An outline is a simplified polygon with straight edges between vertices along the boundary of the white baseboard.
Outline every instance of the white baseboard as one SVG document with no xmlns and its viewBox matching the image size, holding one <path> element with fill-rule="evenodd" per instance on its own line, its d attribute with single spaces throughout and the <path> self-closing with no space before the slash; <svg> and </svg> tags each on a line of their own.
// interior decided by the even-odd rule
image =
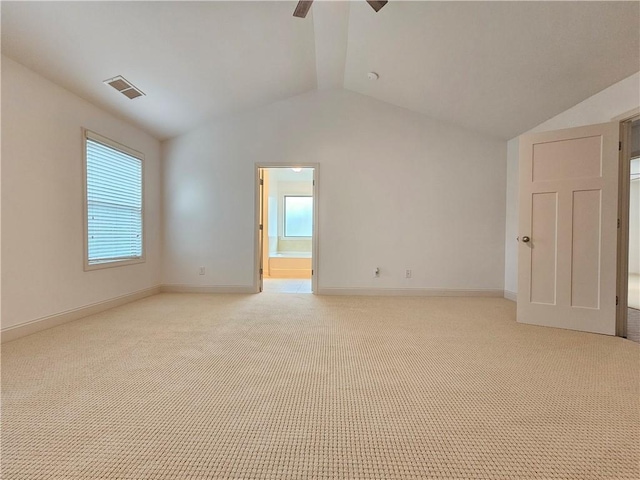
<svg viewBox="0 0 640 480">
<path fill-rule="evenodd" d="M 446 297 L 458 297 L 462 296 L 477 297 L 503 297 L 504 291 L 500 289 L 439 289 L 417 288 L 408 289 L 386 288 L 359 288 L 318 288 L 318 295 L 337 295 L 360 296 L 423 296 Z"/>
<path fill-rule="evenodd" d="M 508 290 L 504 290 L 504 298 L 512 301 L 517 302 L 517 292 L 513 292 Z"/>
<path fill-rule="evenodd" d="M 59 325 L 69 322 L 160 293 L 220 293 L 251 294 L 256 293 L 254 286 L 201 286 L 178 284 L 166 284 L 141 290 L 100 302 L 73 309 L 2 329 L 0 333 L 0 339 L 2 343 L 10 341 Z M 462 296 L 477 297 L 503 297 L 515 301 L 517 295 L 513 292 L 494 289 L 469 290 L 465 289 L 417 289 L 371 288 L 319 288 L 317 294 L 322 295 L 383 296 L 425 296 L 458 297 Z"/>
<path fill-rule="evenodd" d="M 94 314 L 128 303 L 153 295 L 160 293 L 160 286 L 156 286 L 113 298 L 111 299 L 80 307 L 44 317 L 6 328 L 1 330 L 0 340 L 3 343 L 10 341 L 59 325 L 69 322 Z"/>
<path fill-rule="evenodd" d="M 160 289 L 162 293 L 223 293 L 246 294 L 252 294 L 257 292 L 254 286 L 235 286 L 231 285 L 223 286 L 204 286 L 184 284 L 163 284 Z"/>
</svg>

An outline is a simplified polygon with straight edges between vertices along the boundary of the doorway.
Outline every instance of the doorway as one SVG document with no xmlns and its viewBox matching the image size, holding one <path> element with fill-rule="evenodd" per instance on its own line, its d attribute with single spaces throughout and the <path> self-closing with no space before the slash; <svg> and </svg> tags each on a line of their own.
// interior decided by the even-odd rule
<svg viewBox="0 0 640 480">
<path fill-rule="evenodd" d="M 640 116 L 636 116 L 621 123 L 620 199 L 619 257 L 618 262 L 619 267 L 618 290 L 619 295 L 618 316 L 618 335 L 625 337 L 636 342 L 640 342 Z"/>
<path fill-rule="evenodd" d="M 256 257 L 256 291 L 268 293 L 312 293 L 316 291 L 317 266 L 317 165 L 271 165 L 261 164 L 257 166 Z"/>
</svg>

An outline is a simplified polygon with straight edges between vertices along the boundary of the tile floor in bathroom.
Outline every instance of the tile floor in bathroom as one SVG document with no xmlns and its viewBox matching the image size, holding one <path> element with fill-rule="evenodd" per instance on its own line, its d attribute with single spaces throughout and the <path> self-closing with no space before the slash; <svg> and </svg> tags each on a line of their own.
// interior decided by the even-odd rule
<svg viewBox="0 0 640 480">
<path fill-rule="evenodd" d="M 311 279 L 294 279 L 272 278 L 263 278 L 263 293 L 312 293 L 311 284 Z"/>
</svg>

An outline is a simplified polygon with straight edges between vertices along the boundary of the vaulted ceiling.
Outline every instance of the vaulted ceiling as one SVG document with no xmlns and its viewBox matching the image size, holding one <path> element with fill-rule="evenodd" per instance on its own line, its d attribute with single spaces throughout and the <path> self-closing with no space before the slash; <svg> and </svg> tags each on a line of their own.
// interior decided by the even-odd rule
<svg viewBox="0 0 640 480">
<path fill-rule="evenodd" d="M 640 4 L 636 2 L 408 2 L 392 0 L 377 14 L 364 1 L 324 2 L 316 0 L 306 20 L 292 17 L 294 2 L 2 2 L 2 53 L 82 97 L 164 139 L 183 133 L 208 120 L 253 108 L 316 89 L 344 88 L 445 121 L 500 138 L 511 138 L 640 70 Z M 101 82 L 121 74 L 147 95 L 132 101 Z M 366 78 L 371 70 L 381 75 L 376 82 Z"/>
</svg>

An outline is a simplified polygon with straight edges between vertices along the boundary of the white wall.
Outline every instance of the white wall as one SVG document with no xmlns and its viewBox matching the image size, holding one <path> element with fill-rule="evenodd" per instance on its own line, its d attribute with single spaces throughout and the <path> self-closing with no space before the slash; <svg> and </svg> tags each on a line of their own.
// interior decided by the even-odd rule
<svg viewBox="0 0 640 480">
<path fill-rule="evenodd" d="M 269 242 L 269 253 L 274 254 L 280 251 L 312 252 L 312 238 L 284 238 L 284 196 L 291 195 L 298 195 L 313 196 L 313 169 L 304 168 L 299 172 L 295 172 L 288 168 L 266 168 L 264 170 L 267 181 L 267 200 L 268 204 L 266 225 Z"/>
<path fill-rule="evenodd" d="M 165 225 L 164 280 L 165 284 L 221 286 L 252 286 L 254 263 L 254 162 L 310 162 L 319 163 L 319 287 L 483 289 L 502 289 L 504 279 L 505 143 L 434 121 L 421 115 L 341 89 L 305 94 L 240 115 L 211 123 L 164 144 Z M 207 266 L 207 276 L 198 276 L 198 265 Z M 404 269 L 413 268 L 413 279 L 405 280 Z M 381 267 L 381 278 L 373 279 L 373 267 Z"/>
<path fill-rule="evenodd" d="M 268 186 L 267 193 L 267 222 L 268 248 L 269 253 L 276 253 L 278 249 L 278 199 L 279 195 L 278 188 L 278 183 L 274 176 L 275 170 L 267 169 L 265 174 Z"/>
<path fill-rule="evenodd" d="M 615 84 L 585 100 L 579 104 L 565 111 L 524 133 L 540 132 L 600 123 L 610 122 L 614 118 L 640 106 L 640 72 Z M 507 170 L 507 186 L 505 240 L 505 291 L 513 294 L 517 293 L 517 248 L 514 248 L 518 227 L 518 158 L 519 142 L 517 137 L 508 141 Z"/>
<path fill-rule="evenodd" d="M 157 140 L 50 82 L 3 55 L 2 60 L 2 226 L 2 329 L 82 307 L 155 286 L 159 283 L 161 262 L 160 175 L 160 145 Z M 82 149 L 82 126 L 145 153 L 145 180 L 146 263 L 140 264 L 83 272 Z"/>
<path fill-rule="evenodd" d="M 628 265 L 629 269 L 629 273 L 640 274 L 640 179 L 637 179 L 630 182 L 629 229 L 629 261 Z M 635 160 L 636 162 L 640 162 L 640 160 Z"/>
<path fill-rule="evenodd" d="M 505 296 L 513 300 L 517 292 L 517 285 L 518 281 L 517 276 L 517 259 L 518 244 L 516 239 L 518 236 L 518 185 L 519 171 L 518 164 L 519 140 L 516 138 L 507 142 L 507 171 L 505 233 L 505 275 L 504 284 Z"/>
<path fill-rule="evenodd" d="M 632 158 L 636 157 L 640 157 L 640 119 L 632 123 L 630 143 L 631 143 L 629 150 L 630 150 Z"/>
<path fill-rule="evenodd" d="M 301 181 L 297 182 L 285 181 L 278 181 L 278 213 L 277 217 L 278 225 L 278 251 L 312 252 L 312 241 L 311 237 L 307 238 L 286 238 L 284 235 L 284 197 L 288 195 L 294 195 L 313 196 L 313 185 L 312 181 Z"/>
<path fill-rule="evenodd" d="M 631 182 L 630 189 L 630 207 L 629 238 L 629 273 L 640 274 L 640 180 Z"/>
</svg>

